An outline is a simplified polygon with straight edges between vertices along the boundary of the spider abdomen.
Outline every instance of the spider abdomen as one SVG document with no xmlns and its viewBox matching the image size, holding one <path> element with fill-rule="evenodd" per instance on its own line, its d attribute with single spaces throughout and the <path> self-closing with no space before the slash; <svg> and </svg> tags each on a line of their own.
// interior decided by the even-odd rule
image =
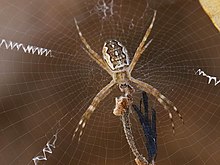
<svg viewBox="0 0 220 165">
<path fill-rule="evenodd" d="M 103 57 L 105 61 L 110 68 L 110 69 L 114 71 L 121 70 L 129 66 L 129 61 L 128 54 L 126 49 L 121 43 L 116 40 L 109 40 L 104 43 L 104 44 L 102 52 L 103 53 Z"/>
</svg>

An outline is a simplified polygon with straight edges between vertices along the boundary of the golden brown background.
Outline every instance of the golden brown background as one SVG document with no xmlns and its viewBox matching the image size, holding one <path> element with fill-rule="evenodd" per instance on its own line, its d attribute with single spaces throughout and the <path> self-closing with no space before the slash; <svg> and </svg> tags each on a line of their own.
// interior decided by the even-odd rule
<svg viewBox="0 0 220 165">
<path fill-rule="evenodd" d="M 152 9 L 156 9 L 158 13 L 154 27 L 150 37 L 154 40 L 141 58 L 136 67 L 133 76 L 151 84 L 173 101 L 183 115 L 185 122 L 183 126 L 175 114 L 176 134 L 172 134 L 170 121 L 167 112 L 151 97 L 151 104 L 157 111 L 158 141 L 158 153 L 156 161 L 158 165 L 220 165 L 220 85 L 207 84 L 207 78 L 195 75 L 196 70 L 200 68 L 211 75 L 220 78 L 220 35 L 213 25 L 196 0 L 139 0 L 135 1 L 129 0 L 114 0 L 113 13 L 108 10 L 106 18 L 103 12 L 94 9 L 99 0 L 51 0 L 47 1 L 31 0 L 20 0 L 14 1 L 0 0 L 0 38 L 51 49 L 53 58 L 28 54 L 21 51 L 7 50 L 1 46 L 0 51 L 0 165 L 6 165 L 13 164 L 18 165 L 33 164 L 32 158 L 38 155 L 42 155 L 42 150 L 51 137 L 59 130 L 56 146 L 52 154 L 47 153 L 48 159 L 38 164 L 56 165 L 134 165 L 134 158 L 125 139 L 120 119 L 112 114 L 114 103 L 114 97 L 121 95 L 116 88 L 104 101 L 93 115 L 86 128 L 80 143 L 75 138 L 72 142 L 72 134 L 81 116 L 97 92 L 112 79 L 96 63 L 91 60 L 82 48 L 74 23 L 74 17 L 78 20 L 81 31 L 91 45 L 99 54 L 105 40 L 112 38 L 120 40 L 126 47 L 131 58 L 152 18 Z M 131 116 L 134 136 L 139 150 L 146 155 L 142 130 L 138 122 L 137 117 L 133 112 Z M 140 90 L 134 95 L 137 103 L 140 98 Z M 107 5 L 112 1 L 106 0 Z"/>
</svg>

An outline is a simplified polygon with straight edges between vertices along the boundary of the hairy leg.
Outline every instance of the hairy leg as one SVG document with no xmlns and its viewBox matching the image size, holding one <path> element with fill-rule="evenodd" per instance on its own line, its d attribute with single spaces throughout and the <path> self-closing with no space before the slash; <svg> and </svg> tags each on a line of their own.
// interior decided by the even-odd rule
<svg viewBox="0 0 220 165">
<path fill-rule="evenodd" d="M 84 49 L 91 58 L 99 65 L 110 74 L 111 74 L 111 71 L 107 66 L 103 60 L 90 46 L 87 42 L 85 38 L 83 36 L 81 31 L 80 30 L 76 19 L 74 19 L 77 30 L 80 38 L 85 47 Z"/>
<path fill-rule="evenodd" d="M 136 51 L 129 67 L 130 73 L 133 70 L 137 62 L 144 51 L 149 45 L 150 44 L 152 40 L 150 40 L 145 46 L 145 43 L 147 39 L 150 34 L 151 30 L 152 30 L 153 26 L 156 16 L 156 11 L 154 11 L 154 15 L 151 23 L 144 36 L 138 47 Z"/>
<path fill-rule="evenodd" d="M 113 80 L 103 88 L 94 98 L 92 102 L 89 107 L 88 107 L 86 111 L 82 116 L 80 121 L 79 122 L 77 127 L 74 132 L 73 137 L 73 139 L 80 128 L 81 128 L 81 130 L 79 134 L 79 139 L 78 139 L 80 142 L 80 138 L 83 132 L 83 130 L 87 122 L 99 104 L 112 90 L 115 84 L 115 83 Z"/>
<path fill-rule="evenodd" d="M 178 115 L 179 117 L 182 121 L 183 123 L 183 119 L 182 116 L 177 109 L 170 100 L 169 100 L 157 90 L 157 89 L 150 85 L 146 83 L 136 79 L 132 78 L 131 77 L 131 81 L 137 85 L 137 87 L 146 92 L 152 95 L 157 99 L 159 103 L 163 105 L 164 109 L 168 111 L 170 120 L 171 120 L 172 124 L 173 133 L 175 132 L 174 128 L 174 124 L 172 114 L 170 109 L 174 110 Z"/>
</svg>

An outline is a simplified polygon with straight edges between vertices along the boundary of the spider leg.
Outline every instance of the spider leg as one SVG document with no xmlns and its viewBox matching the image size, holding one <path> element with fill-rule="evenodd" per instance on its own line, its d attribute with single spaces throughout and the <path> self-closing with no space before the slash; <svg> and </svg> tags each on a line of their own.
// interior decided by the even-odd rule
<svg viewBox="0 0 220 165">
<path fill-rule="evenodd" d="M 137 62 L 146 48 L 148 47 L 152 40 L 150 40 L 145 46 L 145 43 L 147 39 L 150 34 L 151 30 L 152 30 L 153 26 L 156 16 L 156 10 L 154 10 L 154 15 L 151 23 L 149 27 L 145 33 L 145 34 L 137 49 L 136 50 L 136 51 L 130 65 L 129 71 L 131 72 L 134 68 Z"/>
<path fill-rule="evenodd" d="M 87 122 L 99 104 L 112 90 L 115 84 L 115 83 L 113 80 L 103 88 L 94 98 L 92 102 L 89 107 L 88 107 L 86 111 L 82 116 L 80 121 L 79 122 L 77 127 L 74 132 L 72 139 L 74 138 L 76 134 L 79 130 L 80 128 L 81 130 L 79 134 L 79 138 L 78 141 L 80 141 L 81 136 L 83 132 L 83 128 L 84 129 Z"/>
<path fill-rule="evenodd" d="M 174 126 L 173 117 L 170 109 L 174 110 L 178 115 L 179 117 L 182 121 L 184 123 L 182 116 L 177 109 L 170 100 L 169 100 L 157 90 L 157 89 L 150 85 L 146 83 L 136 79 L 132 78 L 131 77 L 131 81 L 136 84 L 137 87 L 146 92 L 154 96 L 158 101 L 162 106 L 163 104 L 164 109 L 168 111 L 170 120 L 171 120 L 172 125 L 173 133 L 175 133 Z"/>
<path fill-rule="evenodd" d="M 82 32 L 81 32 L 76 19 L 74 17 L 75 25 L 76 27 L 80 38 L 85 47 L 86 48 L 83 48 L 86 52 L 94 61 L 111 75 L 111 71 L 110 70 L 107 66 L 103 60 L 90 46 L 87 42 L 85 38 L 83 37 Z"/>
</svg>

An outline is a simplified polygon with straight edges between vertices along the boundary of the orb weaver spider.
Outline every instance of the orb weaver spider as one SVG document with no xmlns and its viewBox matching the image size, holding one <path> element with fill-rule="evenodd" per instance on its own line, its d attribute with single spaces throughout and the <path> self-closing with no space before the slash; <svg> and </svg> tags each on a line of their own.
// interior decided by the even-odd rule
<svg viewBox="0 0 220 165">
<path fill-rule="evenodd" d="M 119 89 L 123 92 L 128 91 L 125 93 L 130 93 L 134 92 L 133 88 L 130 84 L 130 82 L 135 83 L 136 87 L 154 96 L 158 101 L 168 112 L 172 124 L 173 134 L 174 132 L 174 124 L 171 109 L 175 111 L 183 122 L 182 116 L 177 109 L 170 100 L 169 100 L 163 95 L 155 88 L 147 83 L 141 81 L 132 77 L 131 73 L 142 54 L 152 41 L 152 39 L 145 44 L 146 41 L 153 27 L 154 22 L 156 17 L 156 11 L 154 11 L 153 18 L 149 27 L 146 31 L 144 36 L 137 49 L 130 64 L 129 60 L 128 53 L 126 48 L 118 41 L 114 39 L 105 42 L 102 51 L 103 59 L 92 49 L 83 36 L 81 32 L 76 19 L 74 19 L 76 28 L 77 28 L 78 34 L 81 40 L 85 47 L 84 49 L 91 58 L 103 69 L 112 76 L 112 81 L 99 91 L 99 93 L 95 96 L 90 105 L 82 116 L 79 122 L 77 127 L 74 132 L 73 139 L 81 126 L 81 130 L 79 134 L 79 141 L 83 132 L 83 128 L 84 128 L 87 122 L 101 101 L 106 98 L 106 97 L 112 90 L 115 85 L 118 85 Z M 116 99 L 116 103 L 122 103 L 121 101 Z M 119 116 L 120 114 L 115 113 Z"/>
</svg>

